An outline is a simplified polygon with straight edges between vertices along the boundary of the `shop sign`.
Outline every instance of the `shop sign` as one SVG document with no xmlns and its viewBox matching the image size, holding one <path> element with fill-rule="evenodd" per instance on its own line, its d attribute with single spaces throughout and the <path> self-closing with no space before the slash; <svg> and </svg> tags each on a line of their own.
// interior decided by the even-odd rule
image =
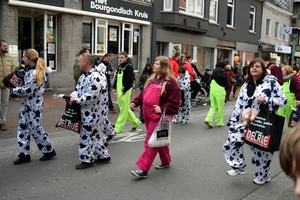
<svg viewBox="0 0 300 200">
<path fill-rule="evenodd" d="M 64 0 L 20 0 L 23 1 L 37 3 L 42 4 L 46 4 L 56 6 L 64 7 Z"/>
<path fill-rule="evenodd" d="M 292 34 L 292 27 L 283 27 L 285 28 L 281 28 L 281 34 Z"/>
<path fill-rule="evenodd" d="M 275 45 L 275 52 L 281 53 L 285 53 L 290 54 L 291 52 L 291 47 L 287 46 L 279 45 Z"/>
<path fill-rule="evenodd" d="M 300 57 L 300 52 L 296 51 L 294 56 L 296 57 Z"/>
<path fill-rule="evenodd" d="M 122 0 L 83 0 L 83 10 L 101 13 L 131 18 L 147 21 L 151 21 L 152 20 L 152 16 L 153 8 L 150 6 L 145 6 L 141 5 Z"/>
</svg>

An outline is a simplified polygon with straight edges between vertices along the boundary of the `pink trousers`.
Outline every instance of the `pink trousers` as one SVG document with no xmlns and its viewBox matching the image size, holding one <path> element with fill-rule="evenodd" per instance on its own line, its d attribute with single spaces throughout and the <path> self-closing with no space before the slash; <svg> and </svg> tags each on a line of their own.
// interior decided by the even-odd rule
<svg viewBox="0 0 300 200">
<path fill-rule="evenodd" d="M 147 132 L 146 137 L 144 143 L 144 153 L 141 155 L 136 163 L 137 166 L 142 170 L 148 172 L 157 154 L 158 153 L 160 157 L 162 165 L 163 164 L 170 164 L 171 162 L 171 158 L 170 153 L 169 146 L 160 147 L 154 148 L 149 147 L 148 145 L 148 141 L 159 120 L 160 119 L 156 120 L 152 120 L 148 121 L 145 120 L 145 124 L 147 129 Z"/>
</svg>

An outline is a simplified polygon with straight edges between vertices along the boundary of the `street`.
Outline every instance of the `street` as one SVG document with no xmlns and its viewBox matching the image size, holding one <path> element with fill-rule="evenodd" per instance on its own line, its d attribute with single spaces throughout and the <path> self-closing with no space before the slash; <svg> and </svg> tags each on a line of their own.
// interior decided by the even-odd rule
<svg viewBox="0 0 300 200">
<path fill-rule="evenodd" d="M 274 155 L 271 167 L 271 181 L 263 186 L 256 185 L 252 183 L 255 170 L 255 166 L 251 164 L 251 152 L 248 146 L 244 144 L 247 166 L 247 174 L 234 177 L 229 177 L 225 172 L 230 169 L 223 156 L 222 147 L 227 138 L 228 126 L 208 129 L 203 122 L 209 107 L 194 109 L 187 125 L 174 124 L 172 128 L 172 137 L 171 152 L 172 160 L 171 167 L 160 170 L 154 169 L 154 165 L 160 162 L 158 156 L 146 179 L 137 179 L 129 173 L 136 168 L 135 163 L 143 150 L 143 141 L 145 133 L 144 124 L 139 127 L 137 131 L 133 133 L 126 131 L 131 129 L 131 125 L 127 123 L 124 132 L 113 139 L 108 146 L 112 159 L 111 163 L 98 164 L 94 167 L 83 170 L 76 170 L 74 166 L 80 162 L 77 158 L 79 137 L 77 133 L 58 128 L 56 132 L 49 133 L 50 140 L 54 145 L 57 155 L 53 160 L 42 162 L 38 159 L 43 155 L 38 151 L 33 139 L 31 143 L 31 162 L 19 165 L 13 165 L 12 161 L 17 157 L 16 138 L 0 140 L 0 199 L 41 199 L 45 200 L 60 199 L 71 199 L 75 200 L 88 199 L 119 200 L 154 199 L 178 200 L 185 199 L 195 200 L 200 199 L 226 200 L 251 199 L 284 199 L 281 194 L 293 185 L 292 181 L 283 174 L 279 164 L 278 151 Z M 231 112 L 234 103 L 225 106 L 225 124 Z M 288 199 L 297 199 L 292 195 L 288 195 Z"/>
</svg>

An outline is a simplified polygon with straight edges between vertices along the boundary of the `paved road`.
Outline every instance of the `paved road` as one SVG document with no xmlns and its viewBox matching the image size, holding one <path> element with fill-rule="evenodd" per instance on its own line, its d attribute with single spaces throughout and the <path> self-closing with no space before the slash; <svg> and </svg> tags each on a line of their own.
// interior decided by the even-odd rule
<svg viewBox="0 0 300 200">
<path fill-rule="evenodd" d="M 141 126 L 136 133 L 125 132 L 115 137 L 108 147 L 112 158 L 112 163 L 98 164 L 94 167 L 84 170 L 75 170 L 75 165 L 79 163 L 77 158 L 79 137 L 76 133 L 62 130 L 49 133 L 50 139 L 53 143 L 58 154 L 56 158 L 49 161 L 42 162 L 37 159 L 42 156 L 33 142 L 31 150 L 32 154 L 32 162 L 16 166 L 11 163 L 18 154 L 16 149 L 15 138 L 0 140 L 0 199 L 41 199 L 45 200 L 60 199 L 72 199 L 77 200 L 86 199 L 123 200 L 150 199 L 183 200 L 211 199 L 215 200 L 224 199 L 233 200 L 244 199 L 248 200 L 255 199 L 294 199 L 291 189 L 293 183 L 282 172 L 279 165 L 278 152 L 274 156 L 271 166 L 272 179 L 270 183 L 260 186 L 252 183 L 255 168 L 251 163 L 251 152 L 249 147 L 245 146 L 246 159 L 248 164 L 246 175 L 235 177 L 226 176 L 226 171 L 230 169 L 225 161 L 222 151 L 222 146 L 227 137 L 227 127 L 209 129 L 202 123 L 208 109 L 199 107 L 192 112 L 191 119 L 187 125 L 173 125 L 171 152 L 173 161 L 170 168 L 162 170 L 151 169 L 148 178 L 144 180 L 138 180 L 130 174 L 130 170 L 136 169 L 135 162 L 143 150 L 144 126 Z M 225 111 L 227 119 L 232 109 L 233 103 L 226 105 Z M 127 124 L 125 129 L 129 130 L 131 126 Z M 160 162 L 157 157 L 155 163 Z"/>
</svg>

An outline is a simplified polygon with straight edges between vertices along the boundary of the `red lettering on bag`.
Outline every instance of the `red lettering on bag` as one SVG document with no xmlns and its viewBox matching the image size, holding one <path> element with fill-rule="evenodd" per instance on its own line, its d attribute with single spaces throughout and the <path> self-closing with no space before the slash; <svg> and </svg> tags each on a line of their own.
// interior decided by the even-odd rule
<svg viewBox="0 0 300 200">
<path fill-rule="evenodd" d="M 60 118 L 61 119 L 57 122 L 56 127 L 60 127 L 68 129 L 73 131 L 78 132 L 80 131 L 80 122 L 78 122 L 74 123 L 69 120 L 64 119 Z"/>
<path fill-rule="evenodd" d="M 253 132 L 248 128 L 245 136 L 245 140 L 246 140 L 252 143 L 267 149 L 269 146 L 271 138 L 271 135 L 266 136 L 262 134 L 259 134 L 255 132 Z"/>
</svg>

